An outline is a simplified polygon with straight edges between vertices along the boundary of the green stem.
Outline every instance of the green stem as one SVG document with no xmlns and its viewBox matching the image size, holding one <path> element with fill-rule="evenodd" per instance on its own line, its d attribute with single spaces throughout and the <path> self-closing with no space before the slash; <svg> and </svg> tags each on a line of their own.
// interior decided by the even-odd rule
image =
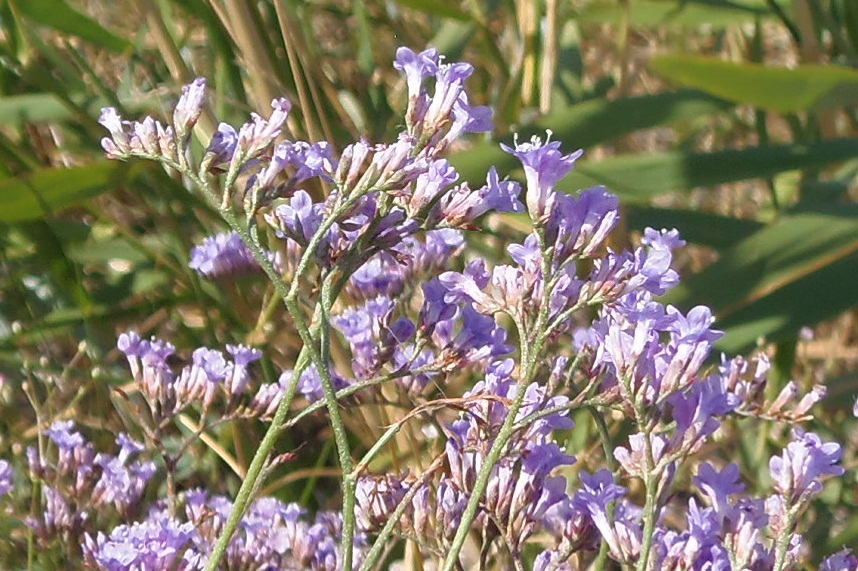
<svg viewBox="0 0 858 571">
<path fill-rule="evenodd" d="M 791 538 L 793 534 L 790 532 L 794 529 L 796 520 L 801 508 L 801 504 L 799 501 L 797 504 L 788 508 L 786 516 L 786 520 L 783 531 L 779 534 L 775 545 L 776 559 L 773 567 L 773 571 L 783 571 L 786 567 L 787 559 L 787 555 Z"/>
<path fill-rule="evenodd" d="M 352 473 L 353 464 L 346 429 L 340 413 L 336 394 L 331 377 L 329 367 L 325 366 L 323 371 L 319 370 L 326 404 L 336 444 L 340 467 L 344 475 L 342 483 L 343 501 L 342 558 L 342 568 L 347 570 L 352 568 L 355 521 L 356 481 Z M 320 300 L 321 318 L 320 341 L 322 362 L 329 363 L 330 339 L 329 312 L 335 300 L 335 295 L 333 285 L 335 281 L 335 272 L 330 272 L 323 281 Z"/>
<path fill-rule="evenodd" d="M 548 327 L 550 308 L 552 259 L 545 244 L 544 230 L 534 221 L 538 241 L 542 255 L 542 275 L 548 284 L 544 287 L 539 311 L 529 328 L 522 316 L 512 313 L 510 315 L 518 330 L 520 342 L 521 369 L 515 396 L 504 421 L 490 449 L 478 474 L 470 497 L 444 563 L 443 571 L 453 571 L 458 563 L 458 557 L 479 509 L 479 503 L 488 485 L 493 470 L 516 429 L 516 418 L 521 408 L 529 385 L 538 368 L 545 344 L 545 333 Z"/>
<path fill-rule="evenodd" d="M 636 403 L 635 408 L 639 428 L 644 436 L 644 446 L 646 469 L 643 477 L 646 497 L 642 514 L 643 524 L 643 529 L 640 556 L 636 567 L 637 571 L 648 571 L 656 519 L 656 514 L 661 475 L 657 468 L 654 457 L 651 436 L 651 431 L 646 424 L 646 418 L 643 406 Z"/>
<path fill-rule="evenodd" d="M 249 504 L 268 457 L 279 435 L 280 428 L 284 423 L 297 387 L 297 383 L 303 371 L 309 363 L 308 354 L 309 350 L 305 347 L 299 355 L 293 376 L 275 413 L 274 417 L 255 454 L 248 469 L 247 475 L 238 492 L 231 512 L 215 545 L 206 566 L 205 571 L 215 571 L 224 555 L 231 537 L 235 531 Z"/>
</svg>

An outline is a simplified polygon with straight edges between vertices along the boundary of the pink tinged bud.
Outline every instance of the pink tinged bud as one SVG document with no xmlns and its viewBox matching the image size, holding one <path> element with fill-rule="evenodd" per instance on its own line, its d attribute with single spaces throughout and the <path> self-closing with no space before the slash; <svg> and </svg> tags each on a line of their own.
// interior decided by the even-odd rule
<svg viewBox="0 0 858 571">
<path fill-rule="evenodd" d="M 267 121 L 255 113 L 251 114 L 251 121 L 243 125 L 239 130 L 236 147 L 236 151 L 232 158 L 230 169 L 237 168 L 239 160 L 247 160 L 256 157 L 268 148 L 281 133 L 281 129 L 287 118 L 291 105 L 287 99 L 281 98 L 272 101 L 273 112 Z"/>
<path fill-rule="evenodd" d="M 107 107 L 102 109 L 98 122 L 110 131 L 113 144 L 110 149 L 118 149 L 119 153 L 124 154 L 129 151 L 129 141 L 122 121 L 115 108 L 111 107 Z M 110 153 L 114 152 L 108 149 L 104 141 L 111 140 L 106 138 L 102 140 L 102 146 Z"/>
<path fill-rule="evenodd" d="M 792 412 L 794 417 L 801 417 L 808 418 L 806 415 L 814 405 L 818 403 L 825 395 L 827 391 L 826 387 L 822 385 L 814 385 L 810 392 L 805 395 L 794 408 Z"/>
<path fill-rule="evenodd" d="M 173 117 L 173 123 L 176 132 L 180 140 L 184 140 L 196 123 L 201 113 L 206 94 L 206 83 L 204 78 L 197 78 L 191 84 L 187 85 L 182 88 L 182 94 L 174 110 Z"/>
<path fill-rule="evenodd" d="M 767 412 L 772 415 L 776 415 L 781 412 L 790 403 L 794 401 L 798 394 L 797 386 L 792 380 L 786 384 L 777 397 L 772 403 Z"/>
<path fill-rule="evenodd" d="M 364 169 L 364 164 L 371 151 L 371 146 L 363 140 L 350 145 L 344 150 L 334 179 L 346 189 L 353 189 L 358 180 L 358 178 Z"/>
</svg>

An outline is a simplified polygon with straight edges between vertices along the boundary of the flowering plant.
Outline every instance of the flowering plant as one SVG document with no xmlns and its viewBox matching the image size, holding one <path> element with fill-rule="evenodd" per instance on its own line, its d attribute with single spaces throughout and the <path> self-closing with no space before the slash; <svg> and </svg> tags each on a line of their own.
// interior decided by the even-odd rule
<svg viewBox="0 0 858 571">
<path fill-rule="evenodd" d="M 705 306 L 683 312 L 656 299 L 680 281 L 671 265 L 673 250 L 684 244 L 676 231 L 648 229 L 632 251 L 614 251 L 605 243 L 619 220 L 618 200 L 601 186 L 566 195 L 556 187 L 582 153 L 563 154 L 560 142 L 536 138 L 502 147 L 522 162 L 525 186 L 490 170 L 483 185 L 473 190 L 444 157 L 465 133 L 491 130 L 491 111 L 470 103 L 463 86 L 473 69 L 466 63 L 446 63 L 433 48 L 419 53 L 400 47 L 394 64 L 405 76 L 408 98 L 402 134 L 390 145 L 356 141 L 338 154 L 325 142 L 280 141 L 291 106 L 275 99 L 268 119 L 255 114 L 238 129 L 221 123 L 202 152 L 196 152 L 191 135 L 205 103 L 205 80 L 186 85 L 168 126 L 153 119 L 126 121 L 108 107 L 99 119 L 111 134 L 101 143 L 111 158 L 153 160 L 181 176 L 219 210 L 230 231 L 208 238 L 191 253 L 191 268 L 212 281 L 246 273 L 267 275 L 303 344 L 276 382 L 259 383 L 254 364 L 263 351 L 242 345 L 197 349 L 181 371 L 172 366 L 176 349 L 168 341 L 125 332 L 117 346 L 126 355 L 138 395 L 133 422 L 144 444 L 122 433 L 117 456 L 101 453 L 68 422 L 57 421 L 44 431 L 51 444 L 28 452 L 31 478 L 41 484 L 42 511 L 27 522 L 38 540 L 73 543 L 72 555 L 92 569 L 378 569 L 397 557 L 435 561 L 438 569 L 495 568 L 550 570 L 610 567 L 644 570 L 789 569 L 802 560 L 801 516 L 827 476 L 842 476 L 841 447 L 799 427 L 824 392 L 819 387 L 802 396 L 792 383 L 774 400 L 764 399 L 766 358 L 722 360 L 712 371 L 704 366 L 719 335 Z M 340 474 L 340 509 L 309 514 L 305 507 L 258 493 L 267 474 L 297 452 L 272 453 L 282 433 L 324 412 L 334 438 Z M 240 419 L 269 423 L 233 502 L 215 491 L 191 486 L 179 468 L 192 443 L 214 425 Z M 706 455 L 727 419 L 742 416 L 794 426 L 792 439 L 770 463 L 771 488 L 760 497 L 747 493 L 737 464 Z M 531 231 L 506 247 L 507 263 L 493 265 L 467 248 L 485 215 L 494 212 L 526 215 Z M 572 455 L 565 439 L 582 432 L 596 435 L 604 454 Z M 845 550 L 822 562 L 821 569 L 858 569 L 858 558 Z M 407 459 L 394 470 L 378 470 L 379 458 L 392 447 Z M 12 487 L 10 466 L 0 463 L 0 494 Z M 176 442 L 177 426 L 191 416 L 195 429 Z M 155 474 L 163 475 L 163 498 L 150 495 Z"/>
</svg>

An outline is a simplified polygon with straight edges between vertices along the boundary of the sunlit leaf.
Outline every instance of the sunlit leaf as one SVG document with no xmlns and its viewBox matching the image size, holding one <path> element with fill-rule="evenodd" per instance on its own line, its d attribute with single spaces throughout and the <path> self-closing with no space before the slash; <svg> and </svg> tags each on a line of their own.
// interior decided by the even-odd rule
<svg viewBox="0 0 858 571">
<path fill-rule="evenodd" d="M 55 95 L 48 93 L 35 93 L 30 94 L 0 97 L 0 124 L 12 125 L 25 121 L 33 122 L 40 121 L 52 121 L 66 119 L 72 115 L 70 111 Z"/>
<path fill-rule="evenodd" d="M 801 65 L 791 69 L 752 63 L 734 63 L 706 57 L 683 55 L 670 55 L 653 58 L 649 65 L 664 77 L 684 86 L 700 89 L 715 96 L 735 102 L 783 113 L 791 113 L 808 110 L 838 107 L 858 100 L 858 70 L 831 65 Z"/>
<path fill-rule="evenodd" d="M 47 168 L 0 180 L 0 222 L 14 222 L 38 219 L 106 191 L 140 172 L 144 167 L 139 164 L 134 165 L 113 161 L 103 161 L 89 165 L 65 169 L 57 168 Z"/>
<path fill-rule="evenodd" d="M 718 319 L 718 326 L 728 332 L 718 345 L 721 350 L 737 352 L 752 346 L 758 338 L 776 341 L 795 334 L 802 326 L 810 326 L 834 316 L 858 303 L 858 292 L 853 277 L 858 274 L 858 204 L 841 204 L 785 216 L 775 223 L 739 243 L 702 271 L 685 279 L 683 283 L 665 296 L 667 302 L 686 307 L 691 304 L 704 304 L 714 309 Z"/>
<path fill-rule="evenodd" d="M 26 17 L 37 23 L 53 29 L 73 35 L 115 52 L 129 51 L 134 48 L 130 42 L 113 34 L 89 17 L 75 10 L 62 0 L 14 0 L 17 9 Z"/>
</svg>

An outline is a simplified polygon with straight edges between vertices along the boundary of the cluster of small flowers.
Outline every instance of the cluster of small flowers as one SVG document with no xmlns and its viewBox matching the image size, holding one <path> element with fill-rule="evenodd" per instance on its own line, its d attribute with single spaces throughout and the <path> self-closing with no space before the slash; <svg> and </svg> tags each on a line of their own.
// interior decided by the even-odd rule
<svg viewBox="0 0 858 571">
<path fill-rule="evenodd" d="M 262 384 L 246 406 L 241 406 L 241 399 L 251 387 L 249 366 L 263 356 L 260 350 L 239 345 L 227 345 L 226 350 L 233 357 L 230 361 L 220 351 L 203 347 L 194 350 L 191 364 L 183 368 L 179 374 L 174 373 L 167 362 L 176 350 L 172 344 L 156 338 L 142 340 L 136 332 L 131 331 L 120 335 L 117 346 L 127 357 L 132 374 L 147 402 L 156 425 L 171 418 L 192 405 L 197 405 L 205 416 L 219 398 L 225 402 L 222 417 L 249 416 L 267 418 L 276 407 L 282 395 L 282 387 L 275 383 Z"/>
<path fill-rule="evenodd" d="M 358 563 L 371 537 L 390 528 L 432 554 L 458 561 L 459 540 L 472 525 L 480 529 L 482 565 L 505 558 L 522 570 L 526 543 L 539 531 L 554 537 L 554 545 L 535 558 L 534 570 L 566 570 L 595 557 L 601 542 L 614 561 L 642 569 L 783 569 L 799 556 L 798 514 L 821 489 L 822 477 L 842 474 L 840 446 L 801 431 L 769 465 L 775 491 L 765 500 L 744 495 L 735 464 L 719 468 L 694 457 L 730 414 L 800 422 L 823 393 L 818 388 L 801 398 L 792 384 L 772 403 L 763 403 L 764 362 L 752 373 L 744 360 L 724 361 L 719 371 L 708 375 L 702 368 L 717 337 L 710 310 L 698 306 L 686 314 L 655 299 L 679 281 L 671 266 L 673 249 L 683 244 L 676 231 L 646 229 L 640 248 L 616 253 L 604 244 L 619 219 L 618 200 L 599 186 L 572 196 L 554 190 L 582 153 L 562 154 L 559 142 L 535 138 L 504 149 L 522 161 L 526 180 L 522 204 L 522 187 L 490 170 L 485 185 L 473 191 L 441 154 L 463 133 L 490 130 L 490 109 L 471 105 L 462 86 L 474 69 L 466 63 L 445 63 L 434 49 L 416 53 L 401 47 L 394 65 L 405 74 L 409 98 L 404 131 L 392 145 L 355 142 L 335 159 L 327 143 L 276 142 L 289 110 L 288 101 L 276 100 L 269 120 L 255 115 L 239 130 L 222 123 L 196 167 L 186 144 L 204 101 L 204 80 L 187 85 L 168 128 L 153 120 L 126 122 L 108 108 L 100 120 L 112 134 L 102 144 L 111 157 L 148 157 L 180 170 L 204 186 L 206 175 L 226 174 L 220 206 L 231 208 L 236 181 L 242 176 L 246 219 L 254 224 L 259 211 L 281 242 L 259 259 L 236 235 L 210 240 L 192 254 L 194 268 L 208 278 L 269 265 L 300 280 L 308 259 L 325 278 L 345 272 L 329 322 L 351 349 L 351 371 L 335 371 L 333 363 L 317 363 L 260 387 L 243 409 L 238 404 L 251 385 L 248 365 L 262 356 L 258 350 L 228 345 L 231 363 L 219 351 L 197 348 L 191 364 L 175 375 L 167 362 L 175 349 L 168 343 L 127 333 L 118 342 L 157 424 L 194 405 L 206 415 L 220 394 L 227 410 L 269 418 L 293 385 L 311 401 L 326 398 L 323 376 L 337 390 L 369 379 L 390 379 L 416 404 L 453 373 L 468 372 L 481 379 L 456 402 L 461 415 L 446 426 L 443 461 L 418 478 L 387 474 L 365 475 L 357 481 L 355 514 L 320 514 L 309 524 L 298 507 L 260 498 L 246 515 L 226 554 L 226 568 L 339 569 L 344 519 L 354 515 L 363 533 L 354 538 Z M 162 568 L 196 569 L 202 565 L 233 504 L 200 491 L 182 494 L 186 515 L 181 519 L 159 503 L 144 520 L 85 537 L 83 550 L 89 566 L 105 569 Z M 568 411 L 583 407 L 618 411 L 635 428 L 626 445 L 612 451 L 623 472 L 580 472 L 580 487 L 571 493 L 559 468 L 577 461 L 556 442 L 555 431 L 574 428 Z M 486 212 L 527 212 L 534 231 L 507 249 L 511 262 L 492 267 L 480 258 L 453 272 L 450 260 L 463 250 L 463 231 Z M 685 509 L 685 530 L 672 528 L 664 517 L 680 468 L 696 467 L 695 485 L 708 506 L 691 499 Z M 319 203 L 300 184 L 316 176 L 334 189 Z M 858 569 L 856 557 L 844 551 L 829 558 L 821 568 Z M 640 479 L 647 496 L 642 508 L 628 495 L 620 480 Z M 65 461 L 85 465 L 94 452 L 80 443 Z M 518 361 L 505 357 L 515 351 L 506 339 L 518 339 Z M 123 507 L 117 498 L 101 490 L 99 497 Z M 120 441 L 123 467 L 131 451 Z"/>
<path fill-rule="evenodd" d="M 56 459 L 52 462 L 33 447 L 28 448 L 27 453 L 31 478 L 42 483 L 42 491 L 45 501 L 45 509 L 40 518 L 30 518 L 26 521 L 41 541 L 48 543 L 56 538 L 61 538 L 70 545 L 74 545 L 84 532 L 96 524 L 97 516 L 102 516 L 101 526 L 109 514 L 118 515 L 123 518 L 133 518 L 139 512 L 145 487 L 156 471 L 155 463 L 132 459 L 144 450 L 144 446 L 124 434 L 117 435 L 116 444 L 121 448 L 116 456 L 101 453 L 76 430 L 74 421 L 56 421 L 44 432 L 56 448 Z"/>
<path fill-rule="evenodd" d="M 213 279 L 224 276 L 235 277 L 245 274 L 257 274 L 262 272 L 262 268 L 251 252 L 241 239 L 237 232 L 230 232 L 218 234 L 205 238 L 202 243 L 191 250 L 189 267 L 208 279 Z M 270 252 L 267 257 L 274 267 L 282 272 L 282 265 L 281 258 L 278 253 Z"/>
<path fill-rule="evenodd" d="M 135 523 L 118 526 L 108 534 L 86 534 L 83 541 L 84 562 L 90 568 L 105 571 L 122 571 L 131 569 L 193 571 L 203 569 L 209 554 L 232 508 L 232 503 L 223 496 L 210 496 L 205 490 L 189 490 L 181 495 L 180 501 L 184 507 L 182 515 L 173 516 L 162 502 L 153 506 L 145 519 Z M 339 543 L 342 532 L 342 515 L 334 512 L 319 512 L 311 522 L 306 519 L 306 511 L 296 504 L 285 504 L 273 498 L 261 498 L 254 502 L 242 520 L 238 532 L 231 540 L 223 562 L 225 568 L 234 571 L 255 571 L 261 569 L 276 569 L 286 571 L 342 571 Z M 355 539 L 357 554 L 364 553 L 365 539 L 361 535 Z"/>
</svg>

